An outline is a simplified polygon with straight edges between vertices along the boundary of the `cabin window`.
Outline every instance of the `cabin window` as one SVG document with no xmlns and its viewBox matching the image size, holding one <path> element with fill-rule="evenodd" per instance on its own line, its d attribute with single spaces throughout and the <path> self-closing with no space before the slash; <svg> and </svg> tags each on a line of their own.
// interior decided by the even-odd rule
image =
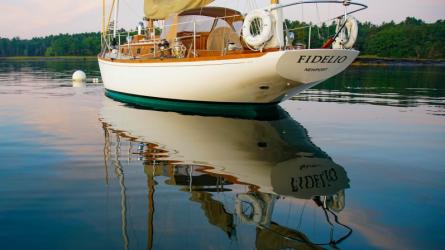
<svg viewBox="0 0 445 250">
<path fill-rule="evenodd" d="M 231 26 L 223 19 L 217 19 L 217 22 L 214 28 L 224 27 L 228 27 L 231 28 Z"/>
<path fill-rule="evenodd" d="M 238 35 L 241 35 L 241 33 L 243 25 L 243 21 L 236 21 L 238 22 L 234 22 L 233 25 L 232 23 L 233 27 Z"/>
<path fill-rule="evenodd" d="M 141 48 L 137 48 L 137 52 L 135 53 L 140 54 L 141 52 Z"/>
<path fill-rule="evenodd" d="M 193 22 L 194 23 L 195 22 L 196 33 L 197 32 L 210 32 L 214 22 L 214 18 L 205 16 L 194 16 L 190 15 L 192 16 L 181 16 L 179 19 L 179 23 L 177 32 L 193 32 L 194 28 Z"/>
<path fill-rule="evenodd" d="M 214 21 L 215 18 L 211 17 L 194 15 L 191 15 L 187 16 L 180 16 L 178 22 L 177 29 L 177 33 L 184 32 L 193 32 L 194 28 L 193 22 L 195 22 L 195 26 L 196 30 L 197 33 L 202 32 L 210 32 L 213 25 Z M 165 20 L 165 27 L 162 31 L 161 38 L 166 38 L 166 37 L 170 30 L 172 25 L 174 26 L 174 17 L 170 17 L 169 19 Z"/>
</svg>

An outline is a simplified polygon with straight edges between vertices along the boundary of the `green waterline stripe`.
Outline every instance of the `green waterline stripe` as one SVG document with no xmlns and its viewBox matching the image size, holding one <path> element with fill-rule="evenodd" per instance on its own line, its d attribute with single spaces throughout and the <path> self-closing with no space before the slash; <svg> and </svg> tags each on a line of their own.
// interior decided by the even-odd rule
<svg viewBox="0 0 445 250">
<path fill-rule="evenodd" d="M 140 107 L 158 110 L 169 111 L 192 114 L 224 116 L 236 117 L 254 119 L 263 119 L 275 118 L 280 115 L 278 110 L 280 108 L 277 103 L 269 104 L 257 104 L 223 103 L 192 101 L 188 101 L 150 97 L 127 94 L 106 89 L 105 95 L 110 98 L 115 100 Z"/>
</svg>

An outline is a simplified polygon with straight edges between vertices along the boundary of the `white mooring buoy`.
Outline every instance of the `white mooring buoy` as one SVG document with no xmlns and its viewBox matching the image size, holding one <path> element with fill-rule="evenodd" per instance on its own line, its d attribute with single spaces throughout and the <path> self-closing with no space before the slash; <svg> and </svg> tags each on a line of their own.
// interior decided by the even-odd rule
<svg viewBox="0 0 445 250">
<path fill-rule="evenodd" d="M 72 80 L 75 82 L 85 82 L 86 80 L 86 75 L 83 71 L 79 70 L 78 70 L 73 73 Z"/>
</svg>

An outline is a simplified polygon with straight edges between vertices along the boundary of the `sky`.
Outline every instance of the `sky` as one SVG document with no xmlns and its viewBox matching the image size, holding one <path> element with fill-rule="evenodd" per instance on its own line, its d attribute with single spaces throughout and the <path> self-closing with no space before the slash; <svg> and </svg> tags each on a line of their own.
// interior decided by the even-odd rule
<svg viewBox="0 0 445 250">
<path fill-rule="evenodd" d="M 0 9 L 2 13 L 0 17 L 0 37 L 13 38 L 11 37 L 30 38 L 62 33 L 74 33 L 99 31 L 101 26 L 102 0 L 0 0 Z M 353 15 L 361 21 L 369 21 L 375 24 L 392 21 L 399 22 L 410 16 L 423 19 L 427 22 L 434 22 L 439 19 L 445 19 L 445 0 L 362 0 L 358 2 L 368 4 L 369 9 Z M 337 8 L 329 4 L 319 4 L 318 7 L 306 5 L 302 7 L 290 7 L 285 10 L 285 17 L 292 20 L 298 20 L 311 21 L 315 23 L 326 19 L 342 12 L 342 8 Z M 143 0 L 120 0 L 120 27 L 129 28 L 134 28 L 143 16 Z M 264 0 L 217 0 L 211 5 L 231 7 L 246 12 L 251 6 L 264 7 L 270 1 Z M 289 0 L 281 0 L 282 3 L 296 2 Z"/>
</svg>

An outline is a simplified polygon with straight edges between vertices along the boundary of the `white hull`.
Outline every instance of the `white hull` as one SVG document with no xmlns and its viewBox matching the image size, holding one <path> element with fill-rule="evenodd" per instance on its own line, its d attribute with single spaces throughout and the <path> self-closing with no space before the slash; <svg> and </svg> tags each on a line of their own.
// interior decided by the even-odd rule
<svg viewBox="0 0 445 250">
<path fill-rule="evenodd" d="M 299 50 L 269 52 L 260 57 L 223 60 L 151 63 L 137 62 L 126 63 L 109 61 L 99 58 L 99 64 L 105 88 L 112 91 L 132 95 L 173 100 L 226 103 L 266 104 L 281 102 L 343 71 L 355 60 L 360 52 L 353 50 L 311 49 Z"/>
</svg>

